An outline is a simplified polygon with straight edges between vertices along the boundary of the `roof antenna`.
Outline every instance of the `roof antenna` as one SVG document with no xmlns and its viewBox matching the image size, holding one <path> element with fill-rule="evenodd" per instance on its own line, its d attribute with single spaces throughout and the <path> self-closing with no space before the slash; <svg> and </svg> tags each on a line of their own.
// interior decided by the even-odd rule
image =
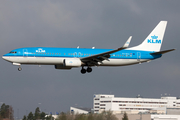
<svg viewBox="0 0 180 120">
<path fill-rule="evenodd" d="M 79 49 L 79 46 L 76 48 Z"/>
<path fill-rule="evenodd" d="M 95 49 L 95 47 L 92 47 L 92 49 Z"/>
</svg>

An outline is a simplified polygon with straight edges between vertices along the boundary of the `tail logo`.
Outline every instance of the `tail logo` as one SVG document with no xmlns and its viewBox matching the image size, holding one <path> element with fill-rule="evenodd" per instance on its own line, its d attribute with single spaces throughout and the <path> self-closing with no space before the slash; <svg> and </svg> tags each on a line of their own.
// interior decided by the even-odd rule
<svg viewBox="0 0 180 120">
<path fill-rule="evenodd" d="M 150 43 L 154 43 L 161 44 L 161 40 L 158 40 L 158 36 L 154 36 L 156 35 L 150 37 L 153 39 L 148 39 L 147 42 Z"/>
</svg>

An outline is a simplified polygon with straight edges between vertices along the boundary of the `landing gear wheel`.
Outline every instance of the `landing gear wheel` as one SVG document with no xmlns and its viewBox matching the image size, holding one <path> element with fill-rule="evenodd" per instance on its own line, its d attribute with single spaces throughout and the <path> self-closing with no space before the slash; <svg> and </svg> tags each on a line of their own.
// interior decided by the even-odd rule
<svg viewBox="0 0 180 120">
<path fill-rule="evenodd" d="M 23 69 L 20 67 L 17 69 L 20 71 Z"/>
<path fill-rule="evenodd" d="M 86 71 L 83 67 L 81 70 L 82 75 L 83 74 L 87 73 L 86 72 Z"/>
<path fill-rule="evenodd" d="M 92 68 L 88 67 L 87 70 L 88 73 L 92 72 Z"/>
</svg>

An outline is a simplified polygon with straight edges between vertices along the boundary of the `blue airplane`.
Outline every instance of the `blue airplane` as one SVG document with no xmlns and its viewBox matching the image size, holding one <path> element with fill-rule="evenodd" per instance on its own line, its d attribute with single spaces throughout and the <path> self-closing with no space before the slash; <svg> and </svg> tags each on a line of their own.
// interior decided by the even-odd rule
<svg viewBox="0 0 180 120">
<path fill-rule="evenodd" d="M 128 48 L 129 45 L 132 37 L 131 35 L 129 38 L 123 46 L 119 48 L 115 49 L 96 49 L 93 47 L 92 49 L 84 48 L 60 48 L 40 47 L 36 47 L 20 48 L 13 50 L 6 54 L 2 56 L 3 59 L 15 65 L 19 66 L 18 70 L 20 71 L 22 70 L 21 66 L 22 64 L 26 64 L 33 65 L 31 64 L 40 65 L 54 65 L 56 70 L 57 69 L 64 69 L 68 70 L 75 67 L 82 67 L 81 72 L 83 74 L 92 72 L 92 68 L 90 67 L 97 66 L 123 66 L 137 64 L 150 61 L 159 58 L 165 53 L 175 50 L 175 49 L 166 50 L 164 51 L 160 51 L 167 23 L 167 21 L 160 21 L 159 23 L 143 42 L 139 45 L 131 48 Z"/>
</svg>

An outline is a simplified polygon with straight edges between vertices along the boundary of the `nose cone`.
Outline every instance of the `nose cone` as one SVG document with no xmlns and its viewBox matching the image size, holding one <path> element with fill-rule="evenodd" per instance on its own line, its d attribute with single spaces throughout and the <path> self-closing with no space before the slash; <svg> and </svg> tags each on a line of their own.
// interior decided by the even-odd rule
<svg viewBox="0 0 180 120">
<path fill-rule="evenodd" d="M 9 61 L 8 57 L 9 59 L 9 57 L 5 55 L 3 55 L 2 58 L 3 59 L 7 61 Z"/>
<path fill-rule="evenodd" d="M 5 60 L 6 60 L 4 55 L 1 57 Z"/>
<path fill-rule="evenodd" d="M 6 60 L 6 55 L 5 57 L 3 54 L 2 59 Z"/>
</svg>

